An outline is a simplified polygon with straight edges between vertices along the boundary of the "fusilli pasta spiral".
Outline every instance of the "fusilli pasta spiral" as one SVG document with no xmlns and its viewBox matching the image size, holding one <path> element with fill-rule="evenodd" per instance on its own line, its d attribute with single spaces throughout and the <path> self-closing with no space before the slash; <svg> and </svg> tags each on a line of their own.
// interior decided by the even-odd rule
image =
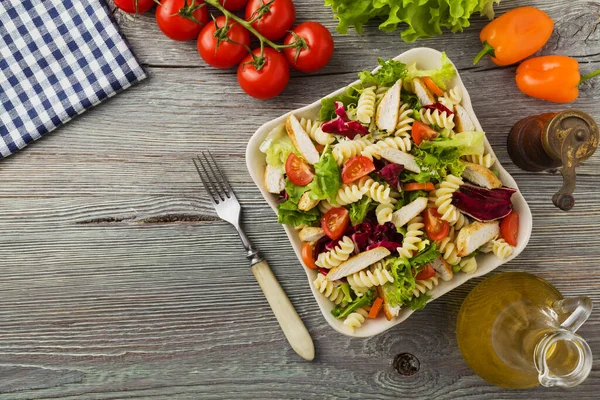
<svg viewBox="0 0 600 400">
<path fill-rule="evenodd" d="M 423 217 L 420 215 L 410 220 L 407 226 L 407 231 L 405 235 L 402 243 L 402 247 L 397 248 L 399 255 L 403 257 L 410 258 L 418 252 L 418 244 L 422 241 L 422 237 L 424 233 L 422 229 L 424 228 Z"/>
<path fill-rule="evenodd" d="M 511 256 L 513 252 L 513 248 L 503 239 L 498 239 L 493 241 L 493 245 L 492 250 L 495 255 L 499 258 L 503 260 L 504 260 Z"/>
<path fill-rule="evenodd" d="M 339 189 L 336 199 L 337 204 L 341 206 L 350 204 L 361 200 L 365 192 L 368 188 L 360 184 L 360 180 L 358 183 L 342 184 Z"/>
<path fill-rule="evenodd" d="M 316 288 L 324 295 L 334 303 L 337 305 L 343 303 L 344 298 L 344 294 L 341 289 L 337 285 L 330 281 L 326 279 L 325 275 L 318 273 L 317 277 L 313 283 Z"/>
<path fill-rule="evenodd" d="M 478 265 L 475 257 L 469 257 L 461 260 L 459 264 L 461 268 L 461 271 L 468 274 L 472 274 L 476 272 Z"/>
<path fill-rule="evenodd" d="M 438 102 L 443 105 L 448 109 L 453 110 L 453 106 L 456 104 L 460 104 L 462 100 L 462 93 L 461 88 L 457 86 L 444 93 L 442 96 L 438 97 Z"/>
<path fill-rule="evenodd" d="M 376 91 L 375 89 L 376 99 L 378 101 L 386 94 L 389 89 L 389 87 L 383 86 L 377 86 Z"/>
<path fill-rule="evenodd" d="M 316 265 L 322 268 L 330 269 L 339 266 L 343 262 L 347 260 L 354 251 L 355 247 L 354 243 L 350 237 L 344 236 L 339 242 L 337 246 L 333 249 L 327 252 L 320 253 L 317 258 L 315 262 Z"/>
<path fill-rule="evenodd" d="M 325 214 L 331 209 L 335 207 L 330 203 L 330 202 L 326 200 L 323 200 L 319 202 L 318 207 L 319 211 L 323 214 Z"/>
<path fill-rule="evenodd" d="M 486 155 L 485 153 L 481 155 L 473 155 L 463 156 L 466 161 L 484 166 L 487 168 L 491 168 L 492 167 L 496 160 L 495 159 L 492 155 L 488 153 Z"/>
<path fill-rule="evenodd" d="M 415 120 L 411 117 L 414 111 L 412 109 L 408 108 L 408 104 L 404 104 L 400 107 L 398 121 L 394 134 L 396 136 L 400 136 L 404 137 L 408 136 L 408 144 L 406 152 L 410 151 L 411 147 L 410 138 L 410 132 L 412 129 L 412 124 Z"/>
<path fill-rule="evenodd" d="M 352 331 L 357 328 L 361 327 L 368 315 L 369 309 L 368 307 L 360 307 L 356 311 L 352 313 L 344 320 L 343 324 L 349 328 Z"/>
<path fill-rule="evenodd" d="M 370 288 L 374 286 L 379 286 L 389 282 L 393 282 L 394 280 L 392 275 L 387 269 L 381 268 L 377 268 L 373 266 L 369 269 L 360 271 L 350 275 L 347 278 L 348 282 L 352 288 L 359 288 L 359 291 L 364 293 L 367 290 L 360 290 L 363 288 Z"/>
<path fill-rule="evenodd" d="M 339 165 L 341 165 L 351 158 L 361 154 L 364 149 L 372 143 L 372 142 L 364 138 L 358 138 L 360 139 L 349 140 L 345 140 L 340 142 L 333 146 L 332 152 L 335 159 Z"/>
<path fill-rule="evenodd" d="M 356 115 L 358 121 L 364 124 L 368 124 L 371 122 L 371 118 L 374 116 L 375 112 L 376 93 L 374 87 L 365 88 L 358 99 Z"/>
<path fill-rule="evenodd" d="M 389 137 L 382 140 L 376 142 L 367 146 L 362 150 L 361 155 L 366 157 L 372 160 L 374 157 L 378 159 L 380 158 L 379 154 L 379 150 L 383 148 L 392 148 L 400 150 L 404 152 L 409 152 L 411 148 L 410 138 L 407 142 L 404 136 L 398 136 L 396 137 Z"/>
<path fill-rule="evenodd" d="M 457 210 L 458 214 L 457 213 L 458 218 L 456 220 L 452 225 L 456 230 L 457 231 L 458 231 L 469 224 L 470 222 L 467 216 L 466 216 L 459 210 Z"/>
<path fill-rule="evenodd" d="M 437 274 L 430 278 L 423 280 L 417 280 L 415 288 L 413 290 L 413 296 L 417 298 L 431 290 L 439 284 L 439 278 Z"/>
<path fill-rule="evenodd" d="M 375 211 L 378 224 L 382 225 L 386 223 L 387 222 L 391 222 L 392 220 L 392 216 L 394 209 L 394 208 L 391 203 L 387 203 L 389 204 L 379 204 L 376 209 Z"/>
<path fill-rule="evenodd" d="M 390 196 L 391 189 L 388 184 L 384 183 L 380 183 L 374 180 L 367 176 L 365 176 L 359 180 L 358 186 L 359 186 L 361 192 L 362 192 L 373 200 L 379 203 L 384 204 L 390 204 L 395 202 L 396 200 Z"/>
<path fill-rule="evenodd" d="M 429 125 L 436 125 L 441 128 L 451 130 L 455 127 L 454 120 L 454 114 L 448 115 L 446 111 L 442 112 L 436 109 L 435 110 L 427 109 L 422 108 L 419 112 L 423 122 Z"/>
<path fill-rule="evenodd" d="M 332 144 L 335 139 L 333 135 L 326 133 L 321 130 L 321 124 L 316 121 L 309 119 L 301 118 L 300 123 L 302 127 L 312 140 L 322 145 Z"/>
<path fill-rule="evenodd" d="M 457 256 L 457 251 L 455 243 L 456 236 L 454 227 L 451 227 L 448 236 L 437 242 L 438 246 L 438 251 L 447 262 L 451 265 L 458 265 L 461 260 L 461 258 Z"/>
<path fill-rule="evenodd" d="M 445 177 L 443 181 L 437 185 L 437 190 L 435 190 L 435 203 L 438 212 L 442 217 L 442 219 L 454 224 L 458 221 L 460 213 L 452 203 L 452 197 L 454 192 L 458 190 L 460 186 L 464 183 L 462 179 L 450 174 Z"/>
</svg>

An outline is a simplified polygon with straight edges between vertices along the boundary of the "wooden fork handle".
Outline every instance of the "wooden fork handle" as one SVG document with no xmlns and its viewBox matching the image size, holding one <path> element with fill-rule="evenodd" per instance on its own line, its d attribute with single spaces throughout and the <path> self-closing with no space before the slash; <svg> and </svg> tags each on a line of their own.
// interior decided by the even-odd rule
<svg viewBox="0 0 600 400">
<path fill-rule="evenodd" d="M 250 267 L 280 325 L 288 341 L 296 353 L 306 360 L 313 360 L 314 356 L 314 345 L 310 335 L 301 319 L 271 270 L 267 262 L 263 260 Z"/>
</svg>

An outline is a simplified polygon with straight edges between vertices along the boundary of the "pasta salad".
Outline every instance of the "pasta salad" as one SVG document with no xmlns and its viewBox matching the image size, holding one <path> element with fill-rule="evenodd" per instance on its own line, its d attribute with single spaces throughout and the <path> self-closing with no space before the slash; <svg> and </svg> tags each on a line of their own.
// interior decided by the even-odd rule
<svg viewBox="0 0 600 400">
<path fill-rule="evenodd" d="M 442 281 L 450 281 L 458 273 L 473 274 L 477 269 L 477 254 L 488 252 L 502 259 L 510 258 L 517 243 L 518 215 L 512 208 L 511 195 L 517 191 L 503 186 L 494 167 L 496 160 L 484 149 L 485 133 L 478 130 L 462 103 L 462 93 L 459 86 L 449 87 L 448 83 L 456 72 L 443 52 L 440 69 L 425 70 L 393 60 L 379 60 L 380 66 L 375 72 L 363 71 L 359 73 L 360 83 L 347 88 L 342 95 L 322 99 L 320 112 L 309 119 L 290 114 L 282 125 L 270 132 L 260 148 L 266 155 L 265 188 L 280 199 L 277 209 L 279 222 L 295 227 L 302 242 L 302 256 L 305 266 L 318 272 L 313 283 L 317 290 L 334 303 L 332 314 L 352 331 L 382 313 L 390 321 L 403 307 L 422 309 L 431 297 L 428 293 Z"/>
</svg>

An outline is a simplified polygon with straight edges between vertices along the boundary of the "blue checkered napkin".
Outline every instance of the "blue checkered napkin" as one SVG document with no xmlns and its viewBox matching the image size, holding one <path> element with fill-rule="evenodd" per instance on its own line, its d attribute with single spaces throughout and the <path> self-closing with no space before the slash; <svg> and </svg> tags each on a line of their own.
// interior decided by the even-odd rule
<svg viewBox="0 0 600 400">
<path fill-rule="evenodd" d="M 145 78 L 145 74 L 117 29 L 103 0 L 0 0 L 0 158 L 6 157 L 105 99 Z"/>
</svg>

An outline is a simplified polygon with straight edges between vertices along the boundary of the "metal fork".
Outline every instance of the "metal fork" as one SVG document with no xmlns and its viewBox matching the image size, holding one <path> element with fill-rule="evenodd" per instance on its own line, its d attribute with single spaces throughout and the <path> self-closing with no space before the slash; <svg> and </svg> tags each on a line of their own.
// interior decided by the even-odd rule
<svg viewBox="0 0 600 400">
<path fill-rule="evenodd" d="M 280 325 L 288 341 L 294 350 L 304 359 L 311 361 L 314 357 L 314 346 L 311 336 L 271 270 L 266 260 L 262 258 L 259 251 L 253 248 L 250 242 L 240 225 L 240 219 L 241 207 L 230 185 L 224 176 L 211 154 L 207 151 L 192 159 L 206 191 L 219 217 L 233 225 L 236 229 L 247 252 L 247 258 L 249 259 L 252 271 Z"/>
</svg>

